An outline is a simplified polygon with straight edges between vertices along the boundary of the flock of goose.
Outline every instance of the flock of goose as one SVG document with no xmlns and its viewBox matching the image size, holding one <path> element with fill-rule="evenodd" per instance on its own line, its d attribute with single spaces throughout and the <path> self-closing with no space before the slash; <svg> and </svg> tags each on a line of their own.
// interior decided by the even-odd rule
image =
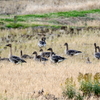
<svg viewBox="0 0 100 100">
<path fill-rule="evenodd" d="M 67 58 L 57 55 L 54 51 L 53 53 L 53 49 L 51 48 L 46 49 L 49 51 L 45 52 L 43 51 L 42 47 L 45 47 L 46 45 L 46 40 L 45 42 L 46 38 L 44 37 L 42 38 L 41 39 L 38 43 L 38 45 L 41 49 L 40 50 L 41 54 L 39 56 L 35 50 L 32 54 L 35 56 L 33 57 L 32 57 L 26 54 L 23 55 L 22 50 L 20 51 L 21 57 L 15 56 L 12 54 L 12 44 L 8 44 L 5 46 L 9 47 L 9 58 L 0 58 L 1 62 L 3 60 L 5 60 L 15 63 L 15 64 L 20 63 L 26 63 L 25 59 L 28 58 L 29 59 L 33 59 L 37 61 L 41 61 L 39 62 L 44 61 L 44 62 L 49 60 L 48 59 L 49 57 L 51 61 L 55 63 L 61 62 L 65 60 Z M 65 52 L 66 55 L 72 56 L 82 53 L 81 51 L 77 50 L 69 50 L 68 45 L 68 43 L 65 43 L 64 46 L 66 47 Z M 94 43 L 95 53 L 95 55 L 94 56 L 98 59 L 100 59 L 100 47 L 95 44 L 97 43 Z M 89 57 L 88 60 L 89 62 Z"/>
</svg>

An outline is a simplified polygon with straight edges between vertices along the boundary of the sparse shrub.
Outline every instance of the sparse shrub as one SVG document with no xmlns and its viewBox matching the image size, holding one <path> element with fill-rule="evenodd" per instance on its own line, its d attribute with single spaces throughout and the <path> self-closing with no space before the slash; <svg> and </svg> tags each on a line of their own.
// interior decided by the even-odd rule
<svg viewBox="0 0 100 100">
<path fill-rule="evenodd" d="M 80 90 L 84 93 L 82 94 L 86 96 L 92 95 L 91 94 L 93 91 L 93 86 L 92 82 L 82 81 L 84 82 L 81 82 Z"/>
<path fill-rule="evenodd" d="M 68 97 L 70 99 L 74 98 L 76 94 L 75 87 L 75 86 L 72 76 L 71 78 L 67 78 L 65 82 L 65 87 L 62 94 L 63 94 L 64 97 Z"/>
<path fill-rule="evenodd" d="M 95 83 L 96 82 L 99 82 L 100 78 L 100 73 L 96 73 L 93 78 L 94 78 Z"/>
<path fill-rule="evenodd" d="M 80 71 L 77 79 L 78 79 L 78 82 L 81 82 L 83 79 L 84 76 Z"/>
<path fill-rule="evenodd" d="M 93 95 L 97 97 L 99 97 L 100 95 L 100 81 L 99 83 L 100 79 L 100 73 L 96 73 L 93 77 L 92 73 L 87 73 L 83 75 L 83 74 L 79 72 L 78 79 L 77 77 L 78 81 L 79 83 L 80 81 L 80 86 L 78 92 L 76 92 L 75 83 L 73 79 L 73 77 L 69 78 L 66 79 L 65 83 L 65 87 L 63 93 L 62 93 L 64 97 L 68 97 L 69 99 L 73 99 L 74 98 L 76 100 L 83 100 L 85 96 L 86 97 L 89 97 Z M 82 95 L 80 91 L 80 89 L 82 91 Z"/>
<path fill-rule="evenodd" d="M 77 93 L 75 97 L 75 100 L 83 100 L 84 98 L 82 94 L 78 93 Z"/>
<path fill-rule="evenodd" d="M 86 73 L 83 78 L 85 80 L 83 81 L 90 82 L 92 79 L 92 73 Z"/>
<path fill-rule="evenodd" d="M 100 83 L 99 82 L 95 82 L 93 86 L 93 91 L 94 95 L 98 97 L 99 95 L 100 97 Z"/>
<path fill-rule="evenodd" d="M 67 86 L 63 92 L 63 96 L 66 97 L 70 98 L 68 99 L 73 99 L 75 97 L 76 91 L 75 93 L 75 88 L 72 86 L 68 86 L 68 88 Z"/>
</svg>

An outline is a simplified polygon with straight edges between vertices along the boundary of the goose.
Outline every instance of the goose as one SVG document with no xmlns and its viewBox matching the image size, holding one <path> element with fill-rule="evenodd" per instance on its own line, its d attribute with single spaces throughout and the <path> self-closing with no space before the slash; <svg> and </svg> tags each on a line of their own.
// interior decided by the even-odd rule
<svg viewBox="0 0 100 100">
<path fill-rule="evenodd" d="M 50 53 L 52 52 L 53 53 L 52 54 L 56 55 L 55 54 L 51 48 L 51 51 L 51 52 L 47 52 L 43 52 L 43 49 L 40 49 L 40 55 L 43 57 L 49 58 L 50 57 Z"/>
<path fill-rule="evenodd" d="M 10 48 L 9 50 L 10 54 L 9 52 L 9 58 L 10 62 L 12 62 L 16 64 L 19 63 L 26 63 L 26 61 L 21 58 L 17 56 L 12 55 L 12 44 L 7 44 L 6 46 Z"/>
<path fill-rule="evenodd" d="M 9 58 L 1 58 L 0 56 L 0 61 L 9 61 Z"/>
<path fill-rule="evenodd" d="M 52 48 L 51 48 L 47 49 L 47 50 L 51 51 L 50 56 L 50 58 L 51 62 L 58 63 L 63 61 L 67 58 L 59 56 L 58 55 L 54 55 L 52 52 Z"/>
<path fill-rule="evenodd" d="M 65 50 L 65 54 L 72 56 L 76 55 L 83 52 L 76 50 L 69 50 L 68 47 L 68 43 L 65 43 L 64 46 L 66 47 Z"/>
<path fill-rule="evenodd" d="M 40 54 L 39 56 L 35 50 L 33 53 L 35 56 L 34 55 L 34 60 L 42 62 L 40 61 L 48 61 L 48 59 L 43 57 L 42 58 Z"/>
<path fill-rule="evenodd" d="M 95 42 L 94 44 L 95 50 L 95 56 L 94 54 L 95 58 L 100 59 L 100 48 L 98 45 L 97 47 Z M 97 52 L 97 48 L 98 50 L 99 52 Z"/>
<path fill-rule="evenodd" d="M 28 59 L 32 59 L 32 57 L 26 54 L 23 54 L 23 53 L 21 49 L 20 54 L 21 58 Z"/>
<path fill-rule="evenodd" d="M 46 45 L 46 40 L 45 42 L 46 38 L 44 37 L 43 36 L 39 42 L 38 41 L 38 45 L 41 49 L 41 47 L 45 47 Z"/>
</svg>

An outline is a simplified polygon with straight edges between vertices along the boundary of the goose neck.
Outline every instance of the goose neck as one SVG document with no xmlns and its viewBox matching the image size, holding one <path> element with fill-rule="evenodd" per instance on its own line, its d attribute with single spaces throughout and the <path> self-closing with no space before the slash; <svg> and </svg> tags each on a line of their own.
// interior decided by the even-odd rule
<svg viewBox="0 0 100 100">
<path fill-rule="evenodd" d="M 68 44 L 66 44 L 65 49 L 66 47 L 66 51 L 68 51 Z"/>
<path fill-rule="evenodd" d="M 97 47 L 95 45 L 95 53 L 97 53 Z"/>
<path fill-rule="evenodd" d="M 9 56 L 12 56 L 12 47 L 10 47 L 9 54 Z"/>
<path fill-rule="evenodd" d="M 21 49 L 20 54 L 21 58 L 23 54 Z"/>
</svg>

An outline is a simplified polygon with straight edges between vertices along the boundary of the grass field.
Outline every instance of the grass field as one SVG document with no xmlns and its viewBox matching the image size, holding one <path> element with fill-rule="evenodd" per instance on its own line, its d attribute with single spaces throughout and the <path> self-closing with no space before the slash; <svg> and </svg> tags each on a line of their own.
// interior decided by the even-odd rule
<svg viewBox="0 0 100 100">
<path fill-rule="evenodd" d="M 94 76 L 96 73 L 100 73 L 100 64 L 99 60 L 94 57 L 94 43 L 100 46 L 100 5 L 99 0 L 82 0 L 80 3 L 80 0 L 71 0 L 67 1 L 63 0 L 57 0 L 55 1 L 51 0 L 45 1 L 47 0 L 19 1 L 20 0 L 14 1 L 9 0 L 7 1 L 0 1 L 1 5 L 0 6 L 0 11 L 1 15 L 0 16 L 0 58 L 8 57 L 9 53 L 9 48 L 4 47 L 7 43 L 11 43 L 13 47 L 13 54 L 19 56 L 20 56 L 20 50 L 23 50 L 23 53 L 33 56 L 32 54 L 35 50 L 39 53 L 40 48 L 37 45 L 37 44 L 41 37 L 45 35 L 47 44 L 45 48 L 42 49 L 46 52 L 48 48 L 52 47 L 54 52 L 59 55 L 68 59 L 60 63 L 55 64 L 50 62 L 50 59 L 47 63 L 34 61 L 33 59 L 26 59 L 27 63 L 21 64 L 14 64 L 10 62 L 4 61 L 0 61 L 0 100 L 54 100 L 54 96 L 58 98 L 56 100 L 69 100 L 68 98 L 63 98 L 63 90 L 65 86 L 66 79 L 73 77 L 73 81 L 75 82 L 75 87 L 77 92 L 79 90 L 80 84 L 78 80 L 79 73 L 85 74 L 90 73 Z M 69 45 L 69 49 L 73 49 L 82 51 L 82 54 L 71 57 L 64 53 L 65 49 L 64 44 L 66 41 Z M 89 98 L 85 97 L 84 100 L 100 100 L 92 94 Z M 87 63 L 87 57 L 91 58 L 90 59 L 91 63 Z M 43 88 L 44 94 L 40 93 Z M 83 100 L 83 99 L 77 99 L 79 100 Z M 61 28 L 66 27 L 63 29 Z"/>
<path fill-rule="evenodd" d="M 94 58 L 94 43 L 97 43 L 97 45 L 100 45 L 99 42 L 99 34 L 100 34 L 98 30 L 94 30 L 96 31 L 81 31 L 79 35 L 62 34 L 59 38 L 55 35 L 53 39 L 52 39 L 50 35 L 49 38 L 47 40 L 47 47 L 43 49 L 46 51 L 46 48 L 52 47 L 55 53 L 56 52 L 58 54 L 67 58 L 65 61 L 58 64 L 53 64 L 49 61 L 46 63 L 45 64 L 37 62 L 33 60 L 27 60 L 27 63 L 25 64 L 14 65 L 14 64 L 6 62 L 0 62 L 0 74 L 1 72 L 0 79 L 1 83 L 0 88 L 0 97 L 1 99 L 14 100 L 33 100 L 38 99 L 43 97 L 43 94 L 42 96 L 38 96 L 37 93 L 39 90 L 43 89 L 44 91 L 44 95 L 50 94 L 54 94 L 57 97 L 61 97 L 62 95 L 63 88 L 66 78 L 71 77 L 73 77 L 76 84 L 77 89 L 79 86 L 77 79 L 79 72 L 84 73 L 82 74 L 88 73 L 92 73 L 93 75 L 98 72 L 99 72 L 100 68 L 100 64 L 98 59 Z M 38 41 L 38 39 L 33 39 L 29 41 L 28 40 L 24 40 L 24 38 L 19 38 L 18 36 L 21 34 L 29 32 L 29 31 L 32 32 L 33 31 L 29 30 L 28 31 L 24 29 L 23 30 L 19 29 L 13 30 L 5 30 L 0 32 L 1 33 L 11 34 L 12 33 L 16 33 L 17 34 L 16 38 L 21 42 L 12 42 L 13 47 L 13 51 L 14 55 L 16 55 L 20 56 L 19 52 L 22 49 L 24 53 L 31 55 L 33 51 L 39 51 L 39 49 L 37 45 Z M 83 53 L 79 55 L 72 57 L 70 57 L 64 54 L 64 43 L 67 42 L 69 43 L 69 48 L 72 49 L 81 50 Z M 8 55 L 9 49 L 3 49 L 3 47 L 7 44 L 2 42 L 1 45 L 1 51 L 2 49 L 1 57 L 8 57 Z M 89 57 L 92 63 L 88 64 L 86 58 Z M 91 97 L 90 100 L 95 100 L 95 98 Z M 56 34 L 60 33 L 58 32 L 60 31 L 56 31 Z M 34 93 L 33 90 L 34 91 L 36 91 L 35 95 Z M 14 48 L 16 47 L 17 49 Z"/>
</svg>

